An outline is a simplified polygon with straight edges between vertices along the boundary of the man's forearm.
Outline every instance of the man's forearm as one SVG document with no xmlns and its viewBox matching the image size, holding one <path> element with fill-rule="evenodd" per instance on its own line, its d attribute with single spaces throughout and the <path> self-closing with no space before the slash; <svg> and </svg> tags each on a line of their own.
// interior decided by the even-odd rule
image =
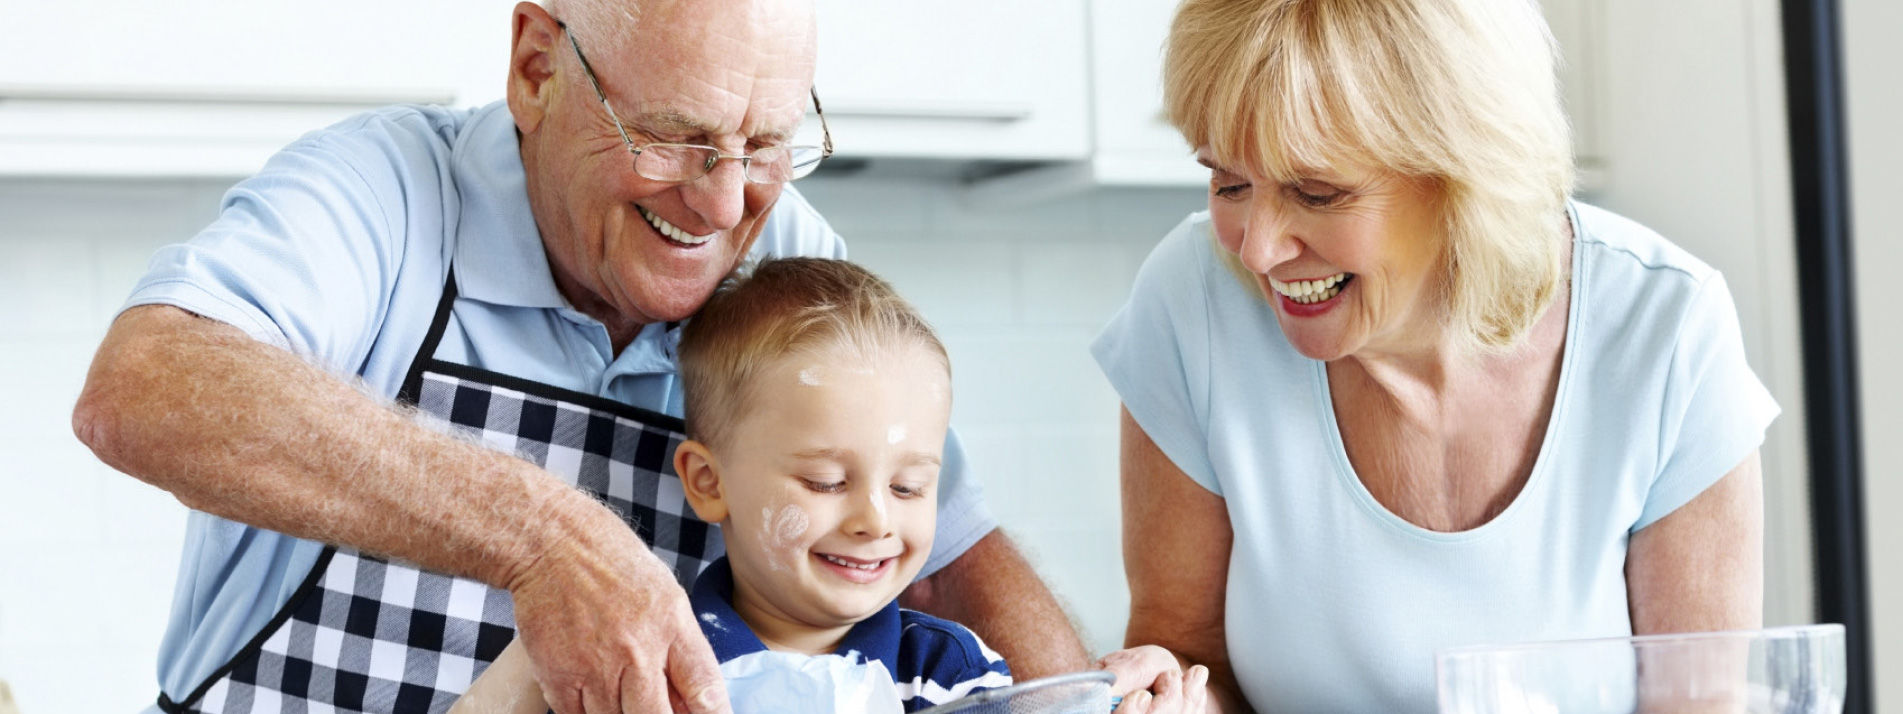
<svg viewBox="0 0 1903 714">
<path fill-rule="evenodd" d="M 130 309 L 115 323 L 95 358 L 73 418 L 76 434 L 108 465 L 169 491 L 189 507 L 248 524 L 314 540 L 343 544 L 504 587 L 567 527 L 582 527 L 599 507 L 552 476 L 520 460 L 421 427 L 411 416 L 282 350 L 257 342 L 235 328 L 167 306 Z"/>
<path fill-rule="evenodd" d="M 1091 668 L 1090 658 L 1073 625 L 1049 589 L 1001 530 L 994 530 L 946 567 L 908 589 L 901 597 L 902 604 L 967 626 L 1007 660 L 1018 682 Z"/>
</svg>

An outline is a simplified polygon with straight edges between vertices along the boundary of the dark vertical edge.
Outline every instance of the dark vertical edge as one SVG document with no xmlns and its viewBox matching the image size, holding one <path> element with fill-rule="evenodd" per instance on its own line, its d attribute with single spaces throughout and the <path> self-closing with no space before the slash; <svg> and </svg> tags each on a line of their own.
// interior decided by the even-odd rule
<svg viewBox="0 0 1903 714">
<path fill-rule="evenodd" d="M 1862 494 L 1863 477 L 1848 173 L 1837 0 L 1781 0 L 1799 285 L 1813 525 L 1818 620 L 1844 624 L 1849 679 L 1844 714 L 1872 714 L 1869 613 Z"/>
</svg>

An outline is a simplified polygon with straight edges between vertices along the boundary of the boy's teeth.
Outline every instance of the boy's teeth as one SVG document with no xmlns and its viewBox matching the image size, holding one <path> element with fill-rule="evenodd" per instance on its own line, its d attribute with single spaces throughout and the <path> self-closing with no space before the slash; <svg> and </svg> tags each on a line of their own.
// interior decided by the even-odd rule
<svg viewBox="0 0 1903 714">
<path fill-rule="evenodd" d="M 709 234 L 705 236 L 694 236 L 668 222 L 657 214 L 637 205 L 642 216 L 659 232 L 670 239 L 684 244 L 697 245 L 704 243 L 711 239 L 714 234 Z"/>
<path fill-rule="evenodd" d="M 835 564 L 852 568 L 869 571 L 877 569 L 882 561 L 865 564 L 858 564 L 846 561 L 831 555 L 822 554 L 822 557 Z"/>
</svg>

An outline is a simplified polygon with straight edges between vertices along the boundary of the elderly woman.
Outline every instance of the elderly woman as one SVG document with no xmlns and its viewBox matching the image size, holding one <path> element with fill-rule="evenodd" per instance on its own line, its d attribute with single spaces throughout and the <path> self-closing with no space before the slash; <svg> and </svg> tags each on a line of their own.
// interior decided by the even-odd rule
<svg viewBox="0 0 1903 714">
<path fill-rule="evenodd" d="M 1151 690 L 1126 698 L 1124 714 L 1160 709 L 1386 712 L 1433 711 L 1435 650 L 1469 644 L 1758 627 L 1761 619 L 1761 485 L 1757 450 L 1777 407 L 1746 363 L 1732 300 L 1719 273 L 1641 225 L 1567 198 L 1573 177 L 1568 129 L 1557 94 L 1551 38 L 1532 0 L 1186 0 L 1171 27 L 1165 71 L 1169 115 L 1210 171 L 1209 211 L 1190 216 L 1157 246 L 1093 353 L 1124 402 L 1122 460 L 1125 560 L 1133 598 L 1126 649 L 1105 662 L 1126 676 L 1163 657 L 1162 675 L 1120 685 Z"/>
</svg>

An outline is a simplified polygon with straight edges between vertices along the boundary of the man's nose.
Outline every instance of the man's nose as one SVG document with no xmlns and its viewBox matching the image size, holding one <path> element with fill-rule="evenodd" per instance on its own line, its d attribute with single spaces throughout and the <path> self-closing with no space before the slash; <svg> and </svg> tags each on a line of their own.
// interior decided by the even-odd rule
<svg viewBox="0 0 1903 714">
<path fill-rule="evenodd" d="M 882 538 L 891 534 L 890 525 L 891 521 L 884 489 L 880 488 L 870 488 L 852 495 L 845 525 L 847 531 L 853 535 L 874 538 Z"/>
<path fill-rule="evenodd" d="M 733 229 L 740 221 L 744 211 L 746 182 L 744 164 L 741 160 L 724 157 L 715 163 L 706 175 L 681 185 L 683 200 L 690 209 L 696 212 L 711 229 L 718 231 Z"/>
<path fill-rule="evenodd" d="M 1257 197 L 1252 200 L 1244 227 L 1238 258 L 1253 273 L 1265 275 L 1275 266 L 1299 256 L 1303 249 L 1303 243 L 1291 221 L 1287 210 L 1271 198 Z"/>
</svg>

